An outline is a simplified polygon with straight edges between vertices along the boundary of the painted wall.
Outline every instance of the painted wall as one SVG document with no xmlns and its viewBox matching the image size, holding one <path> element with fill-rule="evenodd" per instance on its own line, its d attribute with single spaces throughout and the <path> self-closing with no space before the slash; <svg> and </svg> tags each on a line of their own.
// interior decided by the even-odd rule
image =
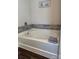
<svg viewBox="0 0 79 59">
<path fill-rule="evenodd" d="M 31 23 L 30 19 L 29 8 L 29 0 L 18 0 L 18 26 L 23 26 L 25 21 L 26 22 L 29 24 Z"/>
<path fill-rule="evenodd" d="M 60 13 L 61 9 L 60 11 L 61 7 L 60 9 L 61 5 L 60 6 L 61 2 L 60 0 L 51 0 L 51 4 L 50 7 L 46 8 L 39 8 L 39 2 L 43 0 L 18 0 L 18 26 L 23 26 L 25 21 L 26 22 L 29 24 L 32 24 L 30 23 L 35 24 L 60 24 L 61 20 L 61 11 Z"/>
<path fill-rule="evenodd" d="M 51 6 L 47 8 L 39 8 L 39 2 L 43 0 L 31 0 L 31 16 L 32 24 L 60 24 L 61 18 L 60 12 L 61 14 L 60 9 L 60 0 L 51 0 Z"/>
</svg>

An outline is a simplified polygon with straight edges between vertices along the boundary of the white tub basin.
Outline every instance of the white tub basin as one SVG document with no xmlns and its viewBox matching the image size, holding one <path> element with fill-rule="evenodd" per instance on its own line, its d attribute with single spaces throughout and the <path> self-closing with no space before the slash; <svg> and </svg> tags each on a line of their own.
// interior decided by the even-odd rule
<svg viewBox="0 0 79 59">
<path fill-rule="evenodd" d="M 54 58 L 52 59 L 57 59 L 58 45 L 58 43 L 50 43 L 48 40 L 50 36 L 57 37 L 58 40 L 59 35 L 59 31 L 55 30 L 41 29 L 34 29 L 34 28 L 28 31 L 25 31 L 21 33 L 20 32 L 18 37 L 19 39 L 19 47 L 23 48 L 38 54 L 42 55 L 51 59 Z"/>
</svg>

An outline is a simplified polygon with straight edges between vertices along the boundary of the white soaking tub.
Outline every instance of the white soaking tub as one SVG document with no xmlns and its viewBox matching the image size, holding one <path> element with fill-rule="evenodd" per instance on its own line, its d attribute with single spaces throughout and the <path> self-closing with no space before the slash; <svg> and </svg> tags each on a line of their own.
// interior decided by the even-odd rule
<svg viewBox="0 0 79 59">
<path fill-rule="evenodd" d="M 18 37 L 19 41 L 19 47 L 23 48 L 30 51 L 35 53 L 41 55 L 50 59 L 57 59 L 58 45 L 58 43 L 50 43 L 49 40 L 50 35 L 51 36 L 57 38 L 58 41 L 59 39 L 59 31 L 57 30 L 43 29 L 36 29 L 35 28 L 19 33 Z"/>
</svg>

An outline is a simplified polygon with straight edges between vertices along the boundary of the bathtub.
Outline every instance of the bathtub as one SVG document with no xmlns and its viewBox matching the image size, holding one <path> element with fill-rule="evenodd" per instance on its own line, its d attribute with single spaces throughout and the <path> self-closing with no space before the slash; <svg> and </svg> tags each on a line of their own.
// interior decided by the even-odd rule
<svg viewBox="0 0 79 59">
<path fill-rule="evenodd" d="M 43 29 L 38 29 L 32 28 L 32 29 L 19 33 L 18 38 L 19 43 L 19 47 L 23 48 L 27 50 L 35 53 L 41 55 L 50 59 L 57 59 L 58 47 L 58 43 L 53 43 L 49 42 L 49 37 L 52 36 L 57 38 L 58 41 L 59 39 L 59 31 L 57 30 Z"/>
</svg>

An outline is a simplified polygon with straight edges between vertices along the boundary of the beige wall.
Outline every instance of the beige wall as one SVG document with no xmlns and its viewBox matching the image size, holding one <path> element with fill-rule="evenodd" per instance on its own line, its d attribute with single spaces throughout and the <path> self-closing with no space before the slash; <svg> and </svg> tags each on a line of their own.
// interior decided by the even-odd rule
<svg viewBox="0 0 79 59">
<path fill-rule="evenodd" d="M 60 9 L 61 9 L 60 6 L 61 3 L 60 2 L 62 1 L 58 0 L 51 0 L 51 6 L 47 8 L 39 8 L 39 1 L 42 1 L 40 0 L 18 0 L 18 26 L 23 26 L 25 21 L 26 22 L 29 24 L 32 24 L 30 23 L 35 24 L 60 24 L 61 18 L 60 12 L 61 14 Z"/>
<path fill-rule="evenodd" d="M 29 11 L 30 13 L 29 8 L 29 0 L 18 0 L 18 26 L 23 26 L 25 21 L 26 22 L 29 24 L 31 23 L 30 18 L 30 16 Z"/>
<path fill-rule="evenodd" d="M 42 1 L 40 0 L 31 0 L 31 11 L 32 11 L 31 15 L 31 19 L 33 24 L 60 24 L 60 16 L 61 18 L 60 13 L 60 0 L 51 0 L 51 6 L 47 8 L 39 8 L 39 1 Z"/>
<path fill-rule="evenodd" d="M 61 0 L 51 0 L 51 6 L 49 14 L 50 14 L 50 17 L 49 17 L 51 25 L 52 24 L 61 24 Z"/>
</svg>

